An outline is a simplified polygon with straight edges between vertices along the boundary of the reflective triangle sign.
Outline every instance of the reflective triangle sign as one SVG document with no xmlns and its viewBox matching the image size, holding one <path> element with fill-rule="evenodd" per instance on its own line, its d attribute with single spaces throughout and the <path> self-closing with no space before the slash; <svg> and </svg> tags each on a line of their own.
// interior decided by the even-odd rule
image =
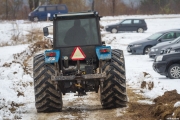
<svg viewBox="0 0 180 120">
<path fill-rule="evenodd" d="M 83 60 L 87 57 L 86 56 L 80 47 L 75 47 L 72 53 L 71 58 L 73 60 Z"/>
</svg>

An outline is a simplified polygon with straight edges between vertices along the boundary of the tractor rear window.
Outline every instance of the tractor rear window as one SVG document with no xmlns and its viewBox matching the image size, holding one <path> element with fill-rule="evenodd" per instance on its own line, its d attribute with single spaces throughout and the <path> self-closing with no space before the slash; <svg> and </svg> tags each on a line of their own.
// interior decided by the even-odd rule
<svg viewBox="0 0 180 120">
<path fill-rule="evenodd" d="M 95 45 L 99 44 L 98 31 L 97 27 L 96 20 L 95 18 L 90 18 L 92 19 L 87 18 L 89 19 L 85 19 L 67 20 L 57 21 L 56 38 L 56 47 L 76 46 L 91 45 Z"/>
</svg>

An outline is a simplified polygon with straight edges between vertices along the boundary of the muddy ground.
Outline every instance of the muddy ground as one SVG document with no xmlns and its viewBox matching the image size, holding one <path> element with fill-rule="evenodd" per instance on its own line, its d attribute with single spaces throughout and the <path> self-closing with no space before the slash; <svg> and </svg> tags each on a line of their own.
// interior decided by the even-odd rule
<svg viewBox="0 0 180 120">
<path fill-rule="evenodd" d="M 35 108 L 31 109 L 25 116 L 30 116 L 32 117 L 28 117 L 32 120 L 84 120 L 180 120 L 180 108 L 174 108 L 174 103 L 175 103 L 180 100 L 180 96 L 177 92 L 176 90 L 170 91 L 165 92 L 164 95 L 157 98 L 153 100 L 154 104 L 151 104 L 139 103 L 138 100 L 146 100 L 141 95 L 133 92 L 133 89 L 129 88 L 128 87 L 127 92 L 129 99 L 129 101 L 127 107 L 123 108 L 109 109 L 102 109 L 99 99 L 98 94 L 96 93 L 88 93 L 88 95 L 83 97 L 75 97 L 71 94 L 68 94 L 63 97 L 63 101 L 64 103 L 63 107 L 63 111 L 58 113 L 36 113 L 36 112 Z M 74 99 L 69 99 L 71 97 Z"/>
<path fill-rule="evenodd" d="M 129 97 L 130 95 L 130 99 L 128 105 L 129 107 L 125 110 L 127 111 L 122 117 L 122 119 L 135 120 L 171 120 L 171 119 L 175 120 L 179 120 L 180 118 L 180 108 L 174 108 L 174 104 L 178 101 L 180 100 L 180 96 L 177 92 L 176 90 L 170 91 L 165 92 L 164 95 L 161 96 L 153 100 L 154 104 L 143 104 L 136 101 L 138 100 L 142 100 L 146 99 L 141 96 L 134 93 L 133 93 L 132 89 L 129 89 L 128 92 Z"/>
</svg>

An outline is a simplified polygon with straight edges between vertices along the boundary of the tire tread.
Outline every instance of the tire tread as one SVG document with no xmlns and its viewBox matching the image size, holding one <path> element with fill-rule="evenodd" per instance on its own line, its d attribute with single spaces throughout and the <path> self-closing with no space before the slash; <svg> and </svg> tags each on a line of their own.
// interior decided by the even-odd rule
<svg viewBox="0 0 180 120">
<path fill-rule="evenodd" d="M 55 66 L 52 64 L 46 64 L 44 60 L 44 54 L 39 54 L 34 57 L 33 63 L 33 67 L 34 83 L 35 101 L 35 105 L 38 113 L 39 112 L 47 112 L 45 113 L 54 112 L 58 112 L 62 111 L 62 96 L 61 92 L 59 88 L 56 91 L 56 88 L 52 81 L 51 80 L 51 75 L 54 75 L 55 73 Z"/>
</svg>

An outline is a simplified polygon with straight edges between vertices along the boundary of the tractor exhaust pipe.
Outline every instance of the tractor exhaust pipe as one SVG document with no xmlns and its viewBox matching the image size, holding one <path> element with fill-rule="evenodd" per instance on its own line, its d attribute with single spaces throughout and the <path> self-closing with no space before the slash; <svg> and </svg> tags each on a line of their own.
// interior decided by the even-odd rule
<svg viewBox="0 0 180 120">
<path fill-rule="evenodd" d="M 64 63 L 64 67 L 67 68 L 69 67 L 68 58 L 69 57 L 65 56 L 63 58 Z"/>
</svg>

